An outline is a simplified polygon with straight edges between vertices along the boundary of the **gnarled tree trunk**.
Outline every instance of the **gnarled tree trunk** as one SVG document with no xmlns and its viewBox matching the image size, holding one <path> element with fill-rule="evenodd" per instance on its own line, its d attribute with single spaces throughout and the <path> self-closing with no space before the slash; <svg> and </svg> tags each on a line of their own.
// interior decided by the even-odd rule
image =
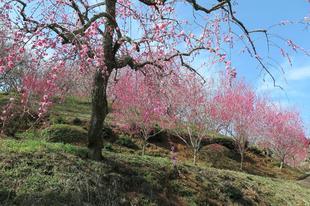
<svg viewBox="0 0 310 206">
<path fill-rule="evenodd" d="M 94 79 L 92 94 L 92 110 L 91 123 L 89 131 L 88 138 L 89 158 L 97 161 L 103 159 L 102 155 L 103 141 L 102 133 L 103 131 L 103 124 L 107 115 L 108 111 L 107 92 L 107 87 L 110 75 L 114 68 L 116 64 L 114 47 L 113 42 L 113 37 L 116 26 L 115 23 L 115 18 L 116 0 L 105 0 L 106 13 L 111 17 L 107 19 L 105 25 L 105 29 L 103 37 L 103 42 L 104 58 L 105 64 L 102 69 L 97 69 L 95 74 Z"/>
<path fill-rule="evenodd" d="M 110 75 L 102 74 L 101 70 L 97 70 L 94 76 L 94 79 L 92 93 L 92 112 L 89 132 L 88 137 L 89 159 L 90 158 L 97 161 L 102 160 L 103 136 L 102 138 L 103 128 L 103 124 L 105 119 L 108 112 L 108 108 L 107 95 L 106 93 L 109 76 Z"/>
</svg>

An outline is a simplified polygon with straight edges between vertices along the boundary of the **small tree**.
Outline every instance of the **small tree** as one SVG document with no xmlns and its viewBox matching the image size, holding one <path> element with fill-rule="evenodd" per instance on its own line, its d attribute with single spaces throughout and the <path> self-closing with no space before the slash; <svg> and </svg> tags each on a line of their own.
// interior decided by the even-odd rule
<svg viewBox="0 0 310 206">
<path fill-rule="evenodd" d="M 123 124 L 122 127 L 128 131 L 142 134 L 143 144 L 142 154 L 145 155 L 145 149 L 148 143 L 148 140 L 162 131 L 162 129 L 156 132 L 156 127 L 161 125 L 161 121 L 166 112 L 166 108 L 161 99 L 160 88 L 156 82 L 148 76 L 143 76 L 142 73 L 138 72 L 137 73 L 128 71 L 123 73 L 116 84 L 113 87 L 111 91 L 113 95 L 114 99 L 113 106 L 113 114 L 118 123 Z"/>
<path fill-rule="evenodd" d="M 244 168 L 243 167 L 244 156 L 249 142 L 254 135 L 255 127 L 257 120 L 255 116 L 255 102 L 257 98 L 255 92 L 247 85 L 241 81 L 235 81 L 233 84 L 223 81 L 224 85 L 218 88 L 214 100 L 216 102 L 217 108 L 216 106 L 215 116 L 222 118 L 222 125 L 226 125 L 224 128 L 228 134 L 232 136 L 235 142 L 236 147 L 239 153 L 241 158 L 240 163 L 240 169 Z"/>
<path fill-rule="evenodd" d="M 191 148 L 193 155 L 193 163 L 196 164 L 197 160 L 198 153 L 201 147 L 201 143 L 203 139 L 207 137 L 210 131 L 214 130 L 213 123 L 212 118 L 211 120 L 212 102 L 208 100 L 210 100 L 210 94 L 208 89 L 206 86 L 207 84 L 201 82 L 199 78 L 195 75 L 190 73 L 186 75 L 186 78 L 181 79 L 177 79 L 169 85 L 170 90 L 167 91 L 168 105 L 169 110 L 168 115 L 170 119 L 170 127 L 175 134 L 189 147 Z"/>
<path fill-rule="evenodd" d="M 264 130 L 261 131 L 265 133 L 265 139 L 261 139 L 265 145 L 271 149 L 276 158 L 278 158 L 280 162 L 280 170 L 285 163 L 288 164 L 295 165 L 299 163 L 304 160 L 307 156 L 307 150 L 308 146 L 304 131 L 302 122 L 298 113 L 293 111 L 287 110 L 282 110 L 273 106 L 273 110 L 270 111 L 266 119 L 266 124 Z"/>
</svg>

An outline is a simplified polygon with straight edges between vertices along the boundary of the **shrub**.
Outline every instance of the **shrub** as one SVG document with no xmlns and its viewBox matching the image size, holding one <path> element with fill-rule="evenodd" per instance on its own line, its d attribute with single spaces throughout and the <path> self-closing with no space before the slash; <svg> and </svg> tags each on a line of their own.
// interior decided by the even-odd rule
<svg viewBox="0 0 310 206">
<path fill-rule="evenodd" d="M 87 141 L 87 131 L 84 129 L 80 127 L 71 125 L 61 124 L 56 124 L 47 128 L 42 131 L 42 137 L 51 142 L 73 143 L 86 143 Z"/>
<path fill-rule="evenodd" d="M 66 124 L 67 123 L 65 119 L 61 116 L 55 116 L 51 117 L 51 120 L 50 120 L 52 124 Z"/>
<path fill-rule="evenodd" d="M 253 145 L 249 147 L 248 150 L 252 153 L 259 156 L 265 156 L 264 153 L 264 151 L 259 148 L 255 145 Z"/>
<path fill-rule="evenodd" d="M 227 147 L 229 149 L 235 149 L 235 144 L 234 139 L 230 137 L 220 136 L 218 137 L 213 137 L 204 139 L 202 143 L 203 146 L 213 144 L 217 144 Z"/>
<path fill-rule="evenodd" d="M 116 134 L 114 132 L 110 126 L 106 124 L 105 123 L 103 129 L 103 133 L 102 135 L 104 140 L 111 141 L 109 142 L 114 142 L 117 138 Z"/>
<path fill-rule="evenodd" d="M 108 151 L 113 151 L 113 147 L 111 143 L 107 143 L 104 145 L 104 149 Z"/>
<path fill-rule="evenodd" d="M 40 130 L 34 129 L 30 129 L 32 130 L 28 130 L 23 132 L 16 133 L 16 137 L 19 139 L 35 140 L 40 138 Z"/>
<path fill-rule="evenodd" d="M 138 149 L 138 147 L 131 139 L 131 138 L 125 135 L 120 135 L 118 139 L 117 139 L 115 143 L 119 145 L 133 149 Z"/>
<path fill-rule="evenodd" d="M 11 115 L 4 121 L 1 120 L 0 122 L 2 126 L 2 131 L 4 135 L 15 137 L 16 133 L 27 130 L 29 128 L 35 124 L 35 121 L 37 117 L 37 116 L 33 111 L 33 114 L 28 113 L 24 113 L 20 108 L 14 108 L 14 111 L 12 111 L 12 115 Z"/>
<path fill-rule="evenodd" d="M 82 120 L 76 117 L 76 119 L 75 117 L 72 121 L 72 124 L 75 125 L 81 126 L 83 124 Z"/>
</svg>

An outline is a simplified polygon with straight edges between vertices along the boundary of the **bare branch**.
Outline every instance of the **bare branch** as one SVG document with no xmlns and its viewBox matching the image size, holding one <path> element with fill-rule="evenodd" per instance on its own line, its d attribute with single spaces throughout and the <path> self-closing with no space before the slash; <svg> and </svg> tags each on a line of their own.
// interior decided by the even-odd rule
<svg viewBox="0 0 310 206">
<path fill-rule="evenodd" d="M 156 0 L 138 0 L 141 2 L 145 4 L 145 5 L 152 6 L 157 6 L 159 4 Z M 160 3 L 163 4 L 167 1 L 165 0 L 161 0 L 161 2 Z"/>
<path fill-rule="evenodd" d="M 40 28 L 49 28 L 59 35 L 59 36 L 63 38 L 64 42 L 62 43 L 72 43 L 75 38 L 76 35 L 80 35 L 83 36 L 85 31 L 92 25 L 92 23 L 99 19 L 104 17 L 108 19 L 113 23 L 116 28 L 119 28 L 118 27 L 116 20 L 106 12 L 102 12 L 95 15 L 86 22 L 87 18 L 85 15 L 83 15 L 74 1 L 70 0 L 72 2 L 72 6 L 71 7 L 77 12 L 80 19 L 82 19 L 81 23 L 85 22 L 84 23 L 82 27 L 73 31 L 70 31 L 64 27 L 56 23 L 48 24 L 43 24 L 33 19 L 28 18 L 25 12 L 27 5 L 24 1 L 20 0 L 13 0 L 21 4 L 22 6 L 21 10 L 19 12 L 22 17 L 24 22 L 28 22 L 33 24 L 36 26 L 34 29 L 30 30 L 26 24 L 26 28 L 27 32 L 33 32 Z M 119 29 L 116 29 L 118 35 L 120 39 L 122 35 Z"/>
<path fill-rule="evenodd" d="M 126 66 L 128 66 L 132 69 L 134 70 L 138 70 L 148 65 L 151 65 L 156 67 L 160 69 L 164 69 L 162 68 L 164 67 L 156 62 L 168 62 L 175 58 L 180 58 L 181 64 L 183 66 L 187 68 L 191 71 L 198 75 L 204 82 L 205 83 L 206 81 L 202 75 L 195 69 L 187 63 L 184 61 L 184 57 L 186 57 L 190 56 L 195 52 L 201 50 L 207 50 L 211 52 L 215 52 L 215 50 L 211 48 L 205 47 L 197 47 L 190 50 L 192 51 L 186 52 L 181 52 L 177 51 L 176 53 L 164 58 L 159 58 L 152 61 L 145 61 L 141 63 L 135 62 L 133 58 L 129 55 L 122 58 L 123 59 L 118 59 L 117 63 L 116 68 L 122 68 Z"/>
<path fill-rule="evenodd" d="M 212 7 L 213 8 L 208 9 L 200 5 L 195 1 L 197 0 L 184 0 L 187 2 L 191 4 L 196 11 L 200 11 L 204 12 L 208 14 L 212 13 L 212 12 L 217 10 L 225 6 L 228 2 L 225 0 L 220 1 L 220 2 Z"/>
<path fill-rule="evenodd" d="M 77 4 L 74 0 L 69 0 L 71 3 L 71 7 L 77 12 L 79 19 L 82 25 L 83 24 L 84 26 L 85 22 L 85 15 L 82 14 L 81 10 L 80 10 L 78 5 Z"/>
</svg>

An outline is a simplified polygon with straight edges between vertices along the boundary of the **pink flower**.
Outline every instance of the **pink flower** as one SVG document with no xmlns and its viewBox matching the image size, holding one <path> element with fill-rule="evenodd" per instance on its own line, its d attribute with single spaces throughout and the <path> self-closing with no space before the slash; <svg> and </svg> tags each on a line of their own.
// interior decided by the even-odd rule
<svg viewBox="0 0 310 206">
<path fill-rule="evenodd" d="M 9 70 L 10 69 L 14 68 L 14 63 L 11 61 L 9 61 L 7 67 L 8 65 Z"/>
<path fill-rule="evenodd" d="M 5 67 L 4 66 L 0 66 L 0 73 L 3 73 L 5 71 Z"/>
<path fill-rule="evenodd" d="M 23 47 L 22 46 L 19 50 L 19 53 L 24 53 L 25 52 L 25 48 Z"/>
</svg>

